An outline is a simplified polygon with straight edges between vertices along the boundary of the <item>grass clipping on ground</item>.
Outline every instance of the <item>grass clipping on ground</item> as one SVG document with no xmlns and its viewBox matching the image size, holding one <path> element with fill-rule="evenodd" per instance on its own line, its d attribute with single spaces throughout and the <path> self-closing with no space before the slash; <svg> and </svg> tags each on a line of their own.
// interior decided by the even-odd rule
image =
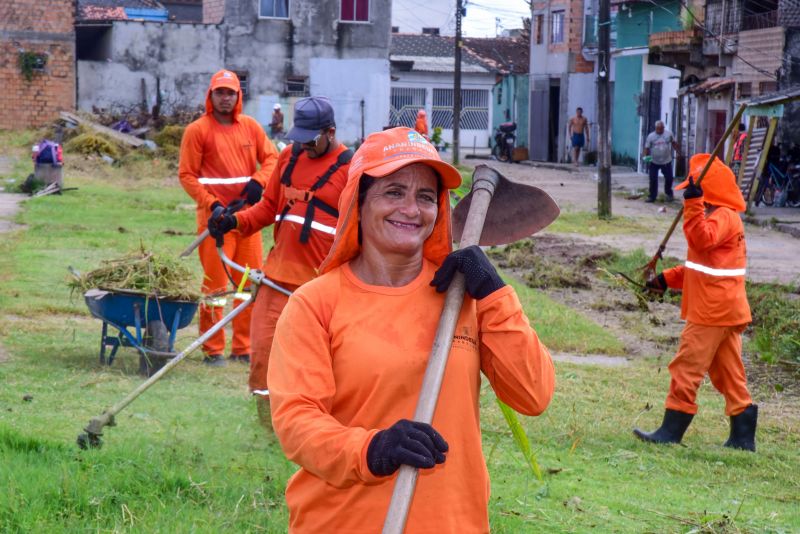
<svg viewBox="0 0 800 534">
<path fill-rule="evenodd" d="M 194 288 L 196 284 L 192 272 L 177 259 L 158 255 L 140 248 L 140 250 L 120 258 L 103 261 L 100 267 L 84 274 L 75 277 L 68 283 L 73 291 L 83 292 L 95 288 L 110 291 L 120 291 L 138 293 L 153 297 L 172 300 L 197 301 L 201 297 Z"/>
</svg>

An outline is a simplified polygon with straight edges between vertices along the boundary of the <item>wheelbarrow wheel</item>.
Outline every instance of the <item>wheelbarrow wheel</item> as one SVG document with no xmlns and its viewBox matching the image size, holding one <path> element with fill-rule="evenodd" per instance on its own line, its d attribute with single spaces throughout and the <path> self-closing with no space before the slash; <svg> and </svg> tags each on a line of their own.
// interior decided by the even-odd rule
<svg viewBox="0 0 800 534">
<path fill-rule="evenodd" d="M 161 353 L 167 353 L 169 349 L 169 332 L 162 321 L 150 321 L 147 325 L 143 344 L 146 349 Z M 140 362 L 139 373 L 146 377 L 150 377 L 163 367 L 170 357 L 160 354 L 154 354 L 151 352 L 143 352 L 140 356 Z"/>
</svg>

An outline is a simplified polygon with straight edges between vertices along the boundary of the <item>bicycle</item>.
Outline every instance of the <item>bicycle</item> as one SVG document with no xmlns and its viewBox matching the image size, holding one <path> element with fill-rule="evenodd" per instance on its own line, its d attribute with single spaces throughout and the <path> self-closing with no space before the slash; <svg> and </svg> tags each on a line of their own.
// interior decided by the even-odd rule
<svg viewBox="0 0 800 534">
<path fill-rule="evenodd" d="M 766 206 L 787 207 L 800 207 L 800 179 L 798 178 L 797 165 L 789 166 L 785 172 L 780 170 L 774 163 L 769 163 L 767 170 L 762 177 L 756 192 L 755 201 L 757 207 L 762 201 Z"/>
</svg>

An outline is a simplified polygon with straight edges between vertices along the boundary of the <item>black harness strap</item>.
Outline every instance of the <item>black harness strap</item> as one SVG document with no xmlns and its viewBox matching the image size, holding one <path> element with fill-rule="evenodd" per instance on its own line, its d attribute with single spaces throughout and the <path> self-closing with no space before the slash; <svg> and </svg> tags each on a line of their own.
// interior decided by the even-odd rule
<svg viewBox="0 0 800 534">
<path fill-rule="evenodd" d="M 301 143 L 294 142 L 292 145 L 292 152 L 287 166 L 281 178 L 281 183 L 290 187 L 291 183 L 291 176 L 298 159 L 303 150 Z"/>
<path fill-rule="evenodd" d="M 315 209 L 318 208 L 332 216 L 338 218 L 339 214 L 338 209 L 313 196 L 308 202 L 308 204 L 300 237 L 300 243 L 307 243 L 310 236 L 311 226 L 314 217 Z M 349 163 L 354 153 L 348 149 L 339 154 L 336 162 L 328 168 L 324 174 L 316 181 L 308 191 L 313 193 L 326 184 L 335 172 L 343 165 Z M 292 156 L 281 179 L 281 183 L 287 187 L 291 187 L 291 174 L 298 157 L 301 150 L 296 151 L 295 146 L 300 147 L 299 143 L 294 143 L 292 150 Z M 281 222 L 294 203 L 290 202 L 284 207 L 280 215 Z"/>
</svg>

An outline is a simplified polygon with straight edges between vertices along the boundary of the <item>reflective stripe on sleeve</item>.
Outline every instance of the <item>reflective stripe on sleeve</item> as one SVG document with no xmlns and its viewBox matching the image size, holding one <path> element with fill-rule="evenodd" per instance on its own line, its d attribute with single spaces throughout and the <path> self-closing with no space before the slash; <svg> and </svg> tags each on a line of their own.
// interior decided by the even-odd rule
<svg viewBox="0 0 800 534">
<path fill-rule="evenodd" d="M 267 389 L 263 389 L 265 390 L 253 390 L 252 393 L 253 395 L 268 396 L 269 396 L 269 390 Z"/>
<path fill-rule="evenodd" d="M 694 270 L 713 276 L 725 277 L 730 276 L 744 276 L 746 272 L 746 268 L 736 269 L 718 269 L 695 263 L 687 260 L 684 265 L 690 269 Z"/>
<path fill-rule="evenodd" d="M 199 184 L 210 185 L 231 184 L 246 183 L 250 181 L 252 177 L 246 176 L 241 177 L 218 178 L 206 177 L 200 177 L 198 180 Z"/>
<path fill-rule="evenodd" d="M 227 299 L 223 297 L 213 297 L 204 299 L 204 304 L 209 307 L 224 307 L 227 303 Z"/>
<path fill-rule="evenodd" d="M 246 300 L 250 300 L 251 296 L 251 294 L 247 292 L 236 292 L 234 295 L 234 299 L 246 301 Z"/>
<path fill-rule="evenodd" d="M 297 215 L 288 214 L 282 217 L 278 214 L 275 218 L 275 222 L 289 221 L 297 223 L 303 225 L 305 222 L 305 218 Z M 335 235 L 336 231 L 335 227 L 324 225 L 315 221 L 311 221 L 311 228 L 318 231 L 332 235 Z"/>
</svg>

